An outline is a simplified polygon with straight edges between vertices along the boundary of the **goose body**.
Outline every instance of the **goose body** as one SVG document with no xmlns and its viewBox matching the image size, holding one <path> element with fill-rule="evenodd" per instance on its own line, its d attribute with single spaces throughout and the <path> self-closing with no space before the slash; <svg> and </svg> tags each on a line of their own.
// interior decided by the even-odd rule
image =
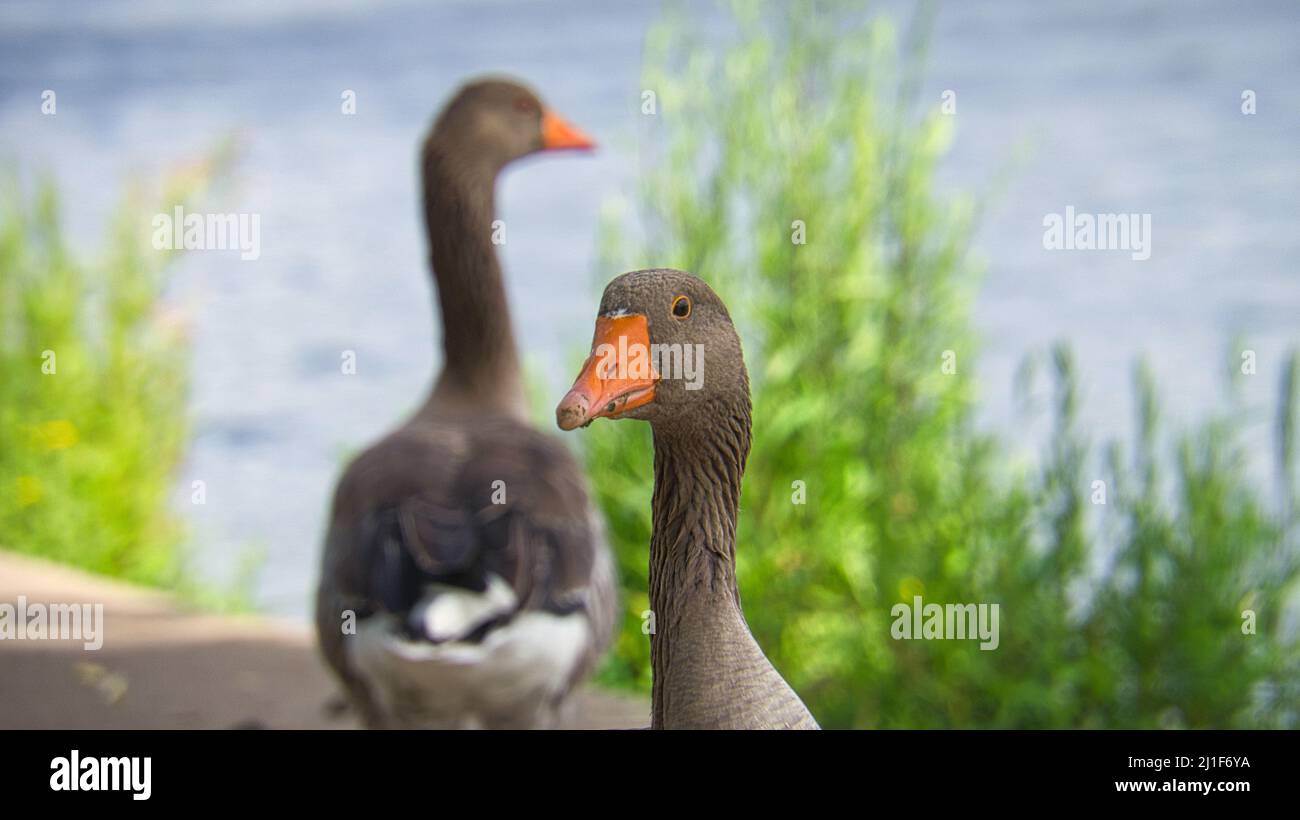
<svg viewBox="0 0 1300 820">
<path fill-rule="evenodd" d="M 323 653 L 367 727 L 544 728 L 560 724 L 575 686 L 591 671 L 611 636 L 616 597 L 612 563 L 578 465 L 563 446 L 525 422 L 517 356 L 498 263 L 490 239 L 495 178 L 505 163 L 538 150 L 589 145 L 581 134 L 545 110 L 531 92 L 511 82 L 491 81 L 468 85 L 449 103 L 426 141 L 422 157 L 426 220 L 444 330 L 445 366 L 430 397 L 413 417 L 352 461 L 339 481 L 332 507 L 317 596 L 317 629 Z"/>
<path fill-rule="evenodd" d="M 660 269 L 629 272 L 613 280 L 603 293 L 591 355 L 573 387 L 556 409 L 559 427 L 570 430 L 601 417 L 641 419 L 651 424 L 654 442 L 654 481 L 648 591 L 656 628 L 651 636 L 652 690 L 652 728 L 723 729 L 816 729 L 818 725 L 800 698 L 769 661 L 746 625 L 735 575 L 736 524 L 742 478 L 751 440 L 751 402 L 740 342 L 724 304 L 702 280 L 682 271 Z M 687 345 L 703 353 L 703 379 L 695 383 L 672 371 L 672 355 L 647 368 L 610 366 L 609 350 L 668 350 Z"/>
</svg>

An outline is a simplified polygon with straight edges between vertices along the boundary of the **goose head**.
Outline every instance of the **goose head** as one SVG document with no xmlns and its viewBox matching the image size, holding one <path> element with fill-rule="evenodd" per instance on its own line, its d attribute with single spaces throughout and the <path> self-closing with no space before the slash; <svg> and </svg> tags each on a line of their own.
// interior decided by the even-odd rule
<svg viewBox="0 0 1300 820">
<path fill-rule="evenodd" d="M 541 151 L 592 149 L 595 145 L 591 138 L 545 105 L 532 90 L 515 81 L 500 79 L 481 79 L 464 85 L 446 106 L 434 126 L 431 137 L 445 144 L 451 144 L 480 156 L 498 170 L 510 162 Z"/>
<path fill-rule="evenodd" d="M 748 417 L 749 389 L 739 337 L 723 302 L 704 281 L 689 273 L 671 269 L 653 269 L 628 272 L 611 281 L 603 292 L 590 353 L 575 382 L 556 408 L 557 425 L 565 431 L 585 426 L 598 418 L 632 418 L 650 422 L 657 430 L 690 425 L 705 416 L 725 413 L 742 405 Z"/>
</svg>

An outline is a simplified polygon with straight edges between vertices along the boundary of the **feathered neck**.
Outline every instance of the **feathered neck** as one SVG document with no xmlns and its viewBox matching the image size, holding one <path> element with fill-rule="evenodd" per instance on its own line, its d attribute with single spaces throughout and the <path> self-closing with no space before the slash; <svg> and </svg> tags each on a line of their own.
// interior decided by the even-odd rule
<svg viewBox="0 0 1300 820">
<path fill-rule="evenodd" d="M 718 651 L 729 635 L 709 628 L 699 629 L 699 622 L 726 622 L 730 614 L 743 623 L 735 571 L 736 529 L 741 483 L 751 440 L 751 407 L 747 388 L 743 395 L 720 401 L 687 421 L 654 427 L 653 531 L 650 546 L 649 593 L 656 629 L 651 638 L 652 682 L 652 728 L 665 725 L 665 680 L 670 676 L 673 656 L 692 657 L 726 663 L 726 653 Z"/>
<path fill-rule="evenodd" d="M 522 379 L 500 265 L 492 240 L 495 182 L 501 165 L 480 151 L 460 145 L 454 138 L 434 131 L 423 151 L 423 197 L 430 256 L 442 317 L 444 364 L 430 404 L 476 411 L 500 411 L 522 416 Z"/>
</svg>

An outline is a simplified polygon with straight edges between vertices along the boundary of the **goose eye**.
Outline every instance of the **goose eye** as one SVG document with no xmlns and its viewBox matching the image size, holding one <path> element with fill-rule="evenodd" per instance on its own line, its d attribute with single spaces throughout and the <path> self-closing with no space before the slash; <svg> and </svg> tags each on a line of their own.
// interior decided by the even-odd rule
<svg viewBox="0 0 1300 820">
<path fill-rule="evenodd" d="M 516 110 L 527 113 L 534 111 L 535 107 L 532 102 L 532 101 L 524 97 L 515 98 L 514 105 Z"/>
<path fill-rule="evenodd" d="M 679 295 L 673 300 L 671 311 L 674 317 L 681 319 L 686 319 L 691 314 L 691 303 L 689 297 L 684 295 Z"/>
</svg>

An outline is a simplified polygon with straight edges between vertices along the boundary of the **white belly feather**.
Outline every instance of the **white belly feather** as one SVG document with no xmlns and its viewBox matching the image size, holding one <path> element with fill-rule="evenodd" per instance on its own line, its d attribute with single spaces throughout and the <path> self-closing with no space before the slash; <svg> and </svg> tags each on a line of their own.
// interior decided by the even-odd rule
<svg viewBox="0 0 1300 820">
<path fill-rule="evenodd" d="M 433 590 L 415 609 L 416 618 L 430 636 L 446 642 L 412 641 L 400 632 L 395 616 L 380 613 L 359 623 L 357 634 L 346 639 L 349 663 L 365 680 L 394 725 L 439 728 L 520 728 L 552 726 L 559 719 L 558 708 L 592 640 L 590 624 L 584 611 L 563 615 L 522 611 L 505 624 L 492 628 L 476 643 L 447 640 L 452 636 L 460 637 L 516 606 L 513 593 L 500 577 L 491 576 L 485 593 L 443 587 Z"/>
</svg>

